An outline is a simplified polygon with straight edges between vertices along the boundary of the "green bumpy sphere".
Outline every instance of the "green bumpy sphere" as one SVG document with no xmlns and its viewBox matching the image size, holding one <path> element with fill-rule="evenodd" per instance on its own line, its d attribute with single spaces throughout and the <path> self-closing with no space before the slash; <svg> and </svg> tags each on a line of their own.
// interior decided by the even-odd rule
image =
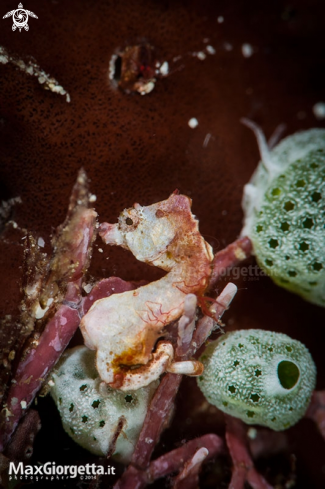
<svg viewBox="0 0 325 489">
<path fill-rule="evenodd" d="M 149 403 L 159 383 L 158 381 L 136 391 L 124 392 L 113 389 L 103 383 L 98 375 L 95 366 L 95 352 L 81 346 L 65 352 L 58 366 L 52 374 L 51 379 L 54 384 L 51 389 L 51 394 L 59 411 L 64 429 L 75 442 L 96 455 L 106 456 L 117 429 L 120 417 L 124 415 L 125 421 L 123 429 L 116 442 L 116 450 L 113 457 L 123 463 L 129 463 L 142 427 Z"/>
<path fill-rule="evenodd" d="M 271 164 L 269 169 L 261 162 L 249 184 L 245 186 L 243 205 L 246 218 L 242 234 L 248 235 L 251 239 L 258 264 L 278 285 L 298 294 L 309 302 L 325 307 L 325 130 L 313 129 L 286 138 L 268 154 Z"/>
<path fill-rule="evenodd" d="M 277 431 L 284 430 L 295 424 L 306 412 L 316 381 L 316 368 L 308 349 L 301 343 L 284 334 L 261 330 L 252 329 L 232 332 L 209 344 L 200 359 L 204 365 L 204 374 L 198 378 L 198 384 L 206 399 L 221 410 L 250 424 L 256 424 L 266 426 Z"/>
</svg>

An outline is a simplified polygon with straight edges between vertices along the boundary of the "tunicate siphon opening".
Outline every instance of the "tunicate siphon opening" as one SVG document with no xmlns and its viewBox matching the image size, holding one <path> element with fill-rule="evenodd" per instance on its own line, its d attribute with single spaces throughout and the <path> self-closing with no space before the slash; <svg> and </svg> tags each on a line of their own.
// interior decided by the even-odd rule
<svg viewBox="0 0 325 489">
<path fill-rule="evenodd" d="M 268 243 L 270 248 L 274 249 L 278 247 L 279 245 L 279 243 L 277 239 L 271 238 L 273 239 L 270 239 Z"/>
<path fill-rule="evenodd" d="M 303 222 L 303 227 L 306 229 L 310 229 L 312 228 L 314 223 L 313 221 L 314 220 L 310 218 L 306 218 Z"/>
<path fill-rule="evenodd" d="M 259 403 L 260 397 L 258 394 L 252 394 L 250 397 L 250 398 L 252 401 L 257 403 L 258 401 Z"/>
<path fill-rule="evenodd" d="M 287 201 L 286 203 L 285 201 L 284 207 L 285 211 L 289 212 L 290 211 L 294 209 L 295 205 L 293 202 L 289 201 Z"/>
<path fill-rule="evenodd" d="M 275 188 L 273 188 L 271 192 L 272 196 L 274 196 L 275 197 L 280 195 L 281 193 L 281 189 L 277 187 Z"/>
<path fill-rule="evenodd" d="M 299 249 L 304 252 L 308 250 L 309 248 L 309 244 L 305 242 L 301 242 L 299 245 Z"/>
<path fill-rule="evenodd" d="M 321 200 L 321 193 L 317 192 L 314 192 L 311 197 L 312 197 L 312 201 L 316 203 L 320 201 L 318 200 Z"/>
<path fill-rule="evenodd" d="M 289 230 L 290 226 L 288 222 L 283 222 L 280 227 L 282 231 L 286 232 L 287 231 Z"/>
<path fill-rule="evenodd" d="M 315 271 L 320 271 L 323 267 L 321 263 L 317 262 L 315 262 L 315 264 L 314 262 L 312 266 L 314 270 Z"/>
<path fill-rule="evenodd" d="M 305 186 L 306 184 L 306 182 L 302 179 L 301 179 L 296 182 L 296 186 L 297 188 L 301 188 Z"/>
<path fill-rule="evenodd" d="M 297 383 L 300 377 L 300 373 L 299 369 L 296 364 L 290 361 L 284 360 L 279 363 L 277 371 L 279 380 L 281 385 L 286 389 L 292 389 Z"/>
</svg>

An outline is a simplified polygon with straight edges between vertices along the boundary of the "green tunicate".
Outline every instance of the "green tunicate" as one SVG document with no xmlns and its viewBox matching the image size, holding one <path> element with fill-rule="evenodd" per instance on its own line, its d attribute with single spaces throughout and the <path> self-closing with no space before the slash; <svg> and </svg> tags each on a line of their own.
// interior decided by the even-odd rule
<svg viewBox="0 0 325 489">
<path fill-rule="evenodd" d="M 200 360 L 204 365 L 204 371 L 198 380 L 198 384 L 207 400 L 221 410 L 233 416 L 241 419 L 248 424 L 258 424 L 277 430 L 283 430 L 295 424 L 304 414 L 308 406 L 316 380 L 316 368 L 308 349 L 301 343 L 284 334 L 261 330 L 252 329 L 232 332 L 209 344 Z"/>
<path fill-rule="evenodd" d="M 268 169 L 261 161 L 249 184 L 245 188 L 243 204 L 245 215 L 245 221 L 242 233 L 250 237 L 259 266 L 279 285 L 298 294 L 306 300 L 325 307 L 325 136 L 325 130 L 313 129 L 286 138 L 269 153 L 269 158 L 272 164 Z"/>
<path fill-rule="evenodd" d="M 63 426 L 65 430 L 74 441 L 96 455 L 106 456 L 119 424 L 119 420 L 124 417 L 123 429 L 116 442 L 115 458 L 124 463 L 128 463 L 131 457 L 142 426 L 151 399 L 159 383 L 158 381 L 136 391 L 123 392 L 109 387 L 103 383 L 99 377 L 95 367 L 95 353 L 83 346 L 66 351 L 50 379 L 55 383 L 51 390 L 51 394 L 60 413 Z"/>
</svg>

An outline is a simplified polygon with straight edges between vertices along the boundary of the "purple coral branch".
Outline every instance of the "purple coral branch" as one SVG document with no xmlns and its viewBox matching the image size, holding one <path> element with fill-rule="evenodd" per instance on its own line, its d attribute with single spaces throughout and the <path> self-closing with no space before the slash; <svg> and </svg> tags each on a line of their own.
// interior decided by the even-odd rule
<svg viewBox="0 0 325 489">
<path fill-rule="evenodd" d="M 147 473 L 149 474 L 151 480 L 155 480 L 159 478 L 164 477 L 171 473 L 175 472 L 181 468 L 187 460 L 188 461 L 196 452 L 196 451 L 203 447 L 209 451 L 209 458 L 211 458 L 222 451 L 224 443 L 220 437 L 214 434 L 206 434 L 201 437 L 191 440 L 182 446 L 167 453 L 150 463 Z"/>
<path fill-rule="evenodd" d="M 79 318 L 78 311 L 64 305 L 59 308 L 53 318 L 48 322 L 36 348 L 31 350 L 27 356 L 20 363 L 14 380 L 9 390 L 5 412 L 1 424 L 0 445 L 2 451 L 5 448 L 20 419 L 26 412 L 44 381 L 47 375 L 58 359 L 68 344 L 79 324 Z"/>
<path fill-rule="evenodd" d="M 267 482 L 256 470 L 251 456 L 249 452 L 248 440 L 244 423 L 240 420 L 229 415 L 225 415 L 226 421 L 226 441 L 233 463 L 233 471 L 229 489 L 244 489 L 245 481 L 246 481 L 251 485 L 253 489 L 273 489 Z"/>
<path fill-rule="evenodd" d="M 196 451 L 192 458 L 189 459 L 185 464 L 183 469 L 174 480 L 173 489 L 197 489 L 199 480 L 199 474 L 203 463 L 209 455 L 208 448 L 202 447 Z"/>
<path fill-rule="evenodd" d="M 219 252 L 215 254 L 212 264 L 212 273 L 210 279 L 209 285 L 209 289 L 212 289 L 214 287 L 220 276 L 226 269 L 237 265 L 243 261 L 251 256 L 252 252 L 252 245 L 251 241 L 248 237 L 244 237 L 235 241 Z"/>
<path fill-rule="evenodd" d="M 208 434 L 190 441 L 181 447 L 171 451 L 155 460 L 151 462 L 146 470 L 137 469 L 132 463 L 127 469 L 119 481 L 115 484 L 114 489 L 141 489 L 156 480 L 176 472 L 182 468 L 186 462 L 190 464 L 183 472 L 183 479 L 185 485 L 186 475 L 188 475 L 188 481 L 195 472 L 199 467 L 194 468 L 195 462 L 199 462 L 199 460 L 192 461 L 196 453 L 203 448 L 208 451 L 206 458 L 212 458 L 222 451 L 223 447 L 223 440 L 214 434 Z M 193 471 L 189 470 L 193 467 Z"/>
<path fill-rule="evenodd" d="M 29 348 L 22 356 L 18 365 L 15 376 L 10 387 L 0 423 L 0 451 L 4 450 L 20 420 L 27 410 L 51 369 L 56 363 L 67 346 L 78 326 L 80 321 L 78 306 L 81 299 L 81 289 L 82 279 L 89 263 L 92 242 L 95 235 L 96 211 L 87 208 L 88 201 L 87 178 L 85 172 L 81 170 L 71 196 L 67 218 L 63 225 L 58 228 L 54 242 L 54 256 L 50 265 L 50 271 L 47 281 L 43 286 L 42 291 L 46 298 L 47 291 L 53 289 L 53 284 L 64 286 L 65 292 L 62 298 L 59 294 L 57 309 L 53 316 L 47 323 L 39 339 L 34 341 Z"/>
<path fill-rule="evenodd" d="M 131 463 L 138 468 L 142 469 L 146 469 L 150 461 L 152 453 L 159 440 L 161 434 L 166 425 L 166 420 L 169 420 L 174 404 L 174 400 L 178 391 L 182 376 L 169 373 L 167 373 L 163 378 L 152 400 L 146 415 L 145 421 L 142 429 L 132 457 Z"/>
</svg>

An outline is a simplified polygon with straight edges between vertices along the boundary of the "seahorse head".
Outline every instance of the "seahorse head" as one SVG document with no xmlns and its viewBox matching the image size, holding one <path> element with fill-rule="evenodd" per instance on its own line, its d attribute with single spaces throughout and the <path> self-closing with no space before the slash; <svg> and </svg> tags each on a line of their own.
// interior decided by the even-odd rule
<svg viewBox="0 0 325 489">
<path fill-rule="evenodd" d="M 148 206 L 142 206 L 136 203 L 132 208 L 126 209 L 120 214 L 117 224 L 113 224 L 103 223 L 100 228 L 100 235 L 106 244 L 118 245 L 130 250 L 137 259 L 144 262 L 151 263 L 168 271 L 175 263 L 175 258 L 173 253 L 168 253 L 168 248 L 171 244 L 188 233 L 197 229 L 197 222 L 191 212 L 191 200 L 187 197 L 174 192 L 167 200 Z"/>
</svg>

